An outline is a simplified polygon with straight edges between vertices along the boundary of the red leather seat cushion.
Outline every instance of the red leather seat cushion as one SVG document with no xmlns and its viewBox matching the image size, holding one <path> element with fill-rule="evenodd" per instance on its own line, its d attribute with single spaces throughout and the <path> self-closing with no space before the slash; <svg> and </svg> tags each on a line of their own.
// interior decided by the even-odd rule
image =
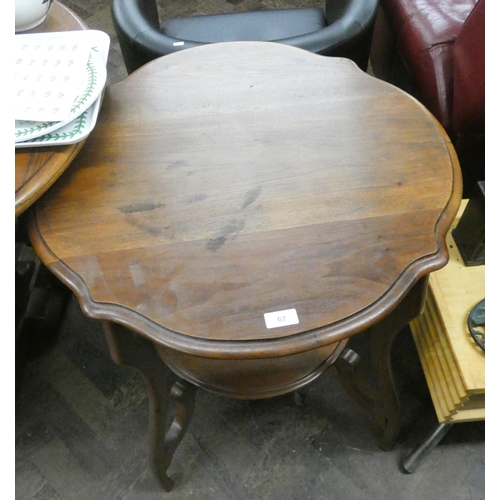
<svg viewBox="0 0 500 500">
<path fill-rule="evenodd" d="M 453 47 L 454 65 L 454 79 L 453 112 L 452 119 L 454 132 L 484 132 L 485 122 L 485 1 L 479 0 L 473 12 L 466 21 Z"/>
<path fill-rule="evenodd" d="M 452 53 L 453 45 L 465 21 L 474 7 L 478 0 L 383 0 L 382 5 L 385 11 L 397 38 L 397 44 L 402 58 L 421 92 L 420 99 L 437 118 L 444 127 L 448 128 L 451 122 L 453 91 L 453 74 Z"/>
</svg>

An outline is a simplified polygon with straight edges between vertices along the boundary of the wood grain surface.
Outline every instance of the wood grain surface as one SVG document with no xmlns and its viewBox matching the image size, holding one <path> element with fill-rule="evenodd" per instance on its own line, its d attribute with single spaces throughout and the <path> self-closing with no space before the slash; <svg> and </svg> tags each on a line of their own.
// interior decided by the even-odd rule
<svg viewBox="0 0 500 500">
<path fill-rule="evenodd" d="M 16 149 L 15 160 L 15 213 L 16 217 L 20 215 L 36 201 L 57 179 L 61 175 L 84 144 L 84 140 L 75 144 L 47 147 L 21 148 Z M 70 9 L 59 2 L 55 1 L 51 7 L 45 21 L 35 28 L 21 34 L 26 34 L 62 31 L 73 31 L 87 29 L 85 23 Z"/>
<path fill-rule="evenodd" d="M 323 57 L 280 44 L 239 42 L 192 49 L 154 61 L 108 89 L 96 128 L 62 180 L 38 203 L 31 228 L 32 243 L 46 265 L 76 292 L 85 311 L 92 317 L 121 322 L 168 347 L 191 353 L 212 350 L 230 353 L 233 347 L 271 353 L 277 340 L 281 354 L 323 346 L 363 330 L 389 313 L 419 278 L 446 264 L 447 252 L 444 238 L 461 201 L 461 177 L 453 148 L 437 121 L 415 100 L 394 87 L 366 75 L 348 60 Z M 296 308 L 300 324 L 267 330 L 263 313 Z"/>
</svg>

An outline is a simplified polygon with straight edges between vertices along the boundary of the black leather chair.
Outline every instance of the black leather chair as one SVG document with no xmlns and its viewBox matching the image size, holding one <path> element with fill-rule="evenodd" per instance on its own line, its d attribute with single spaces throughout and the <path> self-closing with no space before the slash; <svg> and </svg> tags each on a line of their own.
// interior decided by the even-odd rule
<svg viewBox="0 0 500 500">
<path fill-rule="evenodd" d="M 361 68 L 366 71 L 368 63 L 373 27 L 379 0 L 325 0 L 325 10 L 316 8 L 303 8 L 257 11 L 223 14 L 207 15 L 170 19 L 160 23 L 156 0 L 112 0 L 112 18 L 128 73 L 132 72 L 141 66 L 157 57 L 208 43 L 231 41 L 273 41 L 299 47 L 321 55 L 344 57 L 351 59 Z"/>
</svg>

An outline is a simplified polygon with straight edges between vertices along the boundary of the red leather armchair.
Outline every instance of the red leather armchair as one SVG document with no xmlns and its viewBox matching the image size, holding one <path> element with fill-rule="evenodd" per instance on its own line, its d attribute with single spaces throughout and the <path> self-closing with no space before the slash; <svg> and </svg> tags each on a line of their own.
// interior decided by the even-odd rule
<svg viewBox="0 0 500 500">
<path fill-rule="evenodd" d="M 403 63 L 399 68 L 404 69 L 409 79 L 405 80 L 408 91 L 423 103 L 434 115 L 444 127 L 455 145 L 462 169 L 464 184 L 464 197 L 469 197 L 477 181 L 485 179 L 485 0 L 381 0 L 381 9 L 376 23 L 371 60 L 375 75 L 402 87 L 394 69 L 398 67 L 396 60 Z"/>
</svg>

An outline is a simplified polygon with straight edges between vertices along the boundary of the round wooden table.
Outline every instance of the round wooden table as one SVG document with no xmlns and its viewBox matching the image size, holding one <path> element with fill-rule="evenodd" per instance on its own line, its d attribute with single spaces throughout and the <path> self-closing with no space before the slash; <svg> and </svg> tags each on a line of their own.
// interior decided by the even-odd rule
<svg viewBox="0 0 500 500">
<path fill-rule="evenodd" d="M 41 196 L 42 196 L 64 171 L 83 146 L 84 140 L 75 144 L 60 146 L 25 148 L 16 148 L 15 161 L 15 217 L 19 216 Z M 55 1 L 51 7 L 45 21 L 38 26 L 24 33 L 43 33 L 47 32 L 83 30 L 87 28 L 81 19 L 72 11 L 61 3 Z"/>
<path fill-rule="evenodd" d="M 448 256 L 444 238 L 461 204 L 461 175 L 453 147 L 440 125 L 423 106 L 405 93 L 360 71 L 350 60 L 324 57 L 291 47 L 272 43 L 237 42 L 210 45 L 159 58 L 107 89 L 96 129 L 65 175 L 35 207 L 29 228 L 33 246 L 45 265 L 74 291 L 86 315 L 104 321 L 113 360 L 140 368 L 149 384 L 151 408 L 150 447 L 154 471 L 166 490 L 173 486 L 165 472 L 193 413 L 195 387 L 238 398 L 270 397 L 300 388 L 324 372 L 336 360 L 345 387 L 378 418 L 384 429 L 381 447 L 392 446 L 399 428 L 399 407 L 390 368 L 390 350 L 395 334 L 421 311 L 429 273 L 445 265 Z M 375 374 L 380 386 L 379 411 L 355 382 L 356 355 L 344 346 L 351 336 L 366 331 L 370 333 Z M 178 403 L 177 414 L 165 441 L 167 397 L 166 387 L 173 385 L 165 365 L 178 377 L 170 395 Z"/>
</svg>

